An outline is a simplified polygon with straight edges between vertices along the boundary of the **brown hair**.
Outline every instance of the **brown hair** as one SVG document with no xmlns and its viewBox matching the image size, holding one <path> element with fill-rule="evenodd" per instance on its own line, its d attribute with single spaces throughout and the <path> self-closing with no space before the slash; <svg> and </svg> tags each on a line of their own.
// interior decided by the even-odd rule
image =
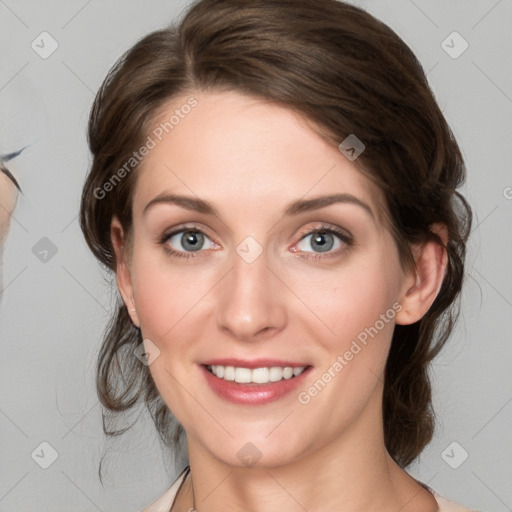
<svg viewBox="0 0 512 512">
<path fill-rule="evenodd" d="M 117 182 L 105 200 L 98 193 L 146 137 L 157 112 L 172 98 L 196 91 L 218 89 L 238 91 L 280 104 L 301 114 L 325 131 L 325 137 L 336 146 L 350 134 L 354 134 L 367 146 L 355 164 L 378 185 L 385 195 L 387 215 L 404 265 L 411 263 L 410 244 L 433 238 L 442 243 L 431 231 L 432 223 L 443 223 L 448 227 L 447 270 L 440 292 L 426 315 L 416 323 L 395 328 L 386 366 L 383 400 L 384 435 L 387 451 L 402 468 L 410 464 L 433 437 L 434 421 L 428 365 L 444 345 L 453 327 L 464 273 L 465 244 L 471 227 L 471 210 L 464 198 L 456 190 L 464 180 L 465 171 L 461 152 L 435 100 L 421 66 L 409 47 L 387 26 L 359 8 L 336 0 L 201 0 L 192 5 L 179 24 L 148 34 L 124 55 L 110 71 L 98 93 L 91 111 L 88 137 L 93 159 L 83 190 L 80 215 L 81 228 L 92 252 L 109 269 L 115 272 L 115 255 L 110 238 L 110 224 L 114 214 L 119 218 L 126 233 L 131 233 L 132 197 L 138 167 Z M 178 441 L 183 431 L 160 396 L 148 370 L 132 353 L 142 339 L 140 330 L 133 326 L 121 299 L 106 331 L 98 360 L 97 391 L 104 407 L 104 429 L 110 436 L 125 432 L 107 425 L 105 419 L 114 420 L 117 413 L 130 409 L 143 397 L 163 442 L 169 447 Z"/>
</svg>

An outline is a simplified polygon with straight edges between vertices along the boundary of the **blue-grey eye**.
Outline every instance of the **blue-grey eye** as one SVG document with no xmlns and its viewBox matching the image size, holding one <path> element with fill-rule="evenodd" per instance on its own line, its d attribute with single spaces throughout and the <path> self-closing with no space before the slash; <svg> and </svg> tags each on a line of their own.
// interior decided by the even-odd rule
<svg viewBox="0 0 512 512">
<path fill-rule="evenodd" d="M 186 231 L 181 231 L 169 237 L 167 242 L 175 249 L 179 251 L 198 251 L 202 249 L 205 249 L 212 245 L 211 241 L 207 236 L 200 232 L 188 230 Z"/>
<path fill-rule="evenodd" d="M 326 252 L 341 247 L 341 242 L 339 236 L 331 232 L 325 231 L 314 231 L 303 238 L 297 246 L 298 249 L 305 252 Z"/>
</svg>

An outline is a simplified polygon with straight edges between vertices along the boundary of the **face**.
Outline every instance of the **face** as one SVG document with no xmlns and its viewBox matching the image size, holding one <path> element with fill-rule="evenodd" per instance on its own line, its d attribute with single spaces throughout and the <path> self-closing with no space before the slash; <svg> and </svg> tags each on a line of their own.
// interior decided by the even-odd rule
<svg viewBox="0 0 512 512">
<path fill-rule="evenodd" d="M 13 179 L 9 172 L 0 168 L 0 259 L 9 228 L 11 216 L 14 209 L 17 197 L 17 190 Z M 1 273 L 0 276 L 0 292 L 2 288 L 1 283 Z"/>
<path fill-rule="evenodd" d="M 372 408 L 380 414 L 383 373 L 395 321 L 399 320 L 404 299 L 415 280 L 402 270 L 395 242 L 379 215 L 380 193 L 337 148 L 326 143 L 303 118 L 284 108 L 238 93 L 196 93 L 197 105 L 160 141 L 152 134 L 155 144 L 143 161 L 134 194 L 133 207 L 134 220 L 131 249 L 119 252 L 124 234 L 115 218 L 112 227 L 113 239 L 118 248 L 118 284 L 134 323 L 140 326 L 149 353 L 158 354 L 149 368 L 161 396 L 185 429 L 188 441 L 221 462 L 242 467 L 243 450 L 258 450 L 268 466 L 294 461 L 344 435 Z M 175 100 L 155 123 L 156 128 L 188 99 Z"/>
<path fill-rule="evenodd" d="M 10 218 L 16 202 L 17 194 L 16 186 L 11 174 L 6 170 L 0 168 L 0 244 L 2 244 L 7 234 L 10 223 Z"/>
</svg>

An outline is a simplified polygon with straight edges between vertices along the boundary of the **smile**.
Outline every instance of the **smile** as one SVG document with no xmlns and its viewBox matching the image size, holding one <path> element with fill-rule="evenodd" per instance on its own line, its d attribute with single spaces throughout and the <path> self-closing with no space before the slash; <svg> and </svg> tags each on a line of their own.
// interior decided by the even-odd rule
<svg viewBox="0 0 512 512">
<path fill-rule="evenodd" d="M 276 366 L 268 361 L 269 366 L 265 366 L 265 362 L 244 363 L 248 366 L 234 365 L 235 360 L 230 364 L 225 364 L 199 364 L 200 368 L 210 389 L 221 399 L 235 404 L 253 406 L 266 404 L 288 396 L 293 396 L 292 392 L 305 383 L 307 377 L 314 368 L 310 365 L 296 365 Z M 249 364 L 253 368 L 248 368 Z"/>
<path fill-rule="evenodd" d="M 278 382 L 282 380 L 287 380 L 298 376 L 304 371 L 306 367 L 281 367 L 275 366 L 250 369 L 250 368 L 216 365 L 208 365 L 207 368 L 212 374 L 221 379 L 242 384 L 242 383 L 251 384 L 267 384 L 271 382 Z"/>
</svg>

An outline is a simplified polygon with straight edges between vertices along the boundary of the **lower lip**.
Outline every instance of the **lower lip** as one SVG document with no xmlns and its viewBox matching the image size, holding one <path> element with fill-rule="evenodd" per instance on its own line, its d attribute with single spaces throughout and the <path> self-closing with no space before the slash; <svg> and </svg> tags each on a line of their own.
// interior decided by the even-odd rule
<svg viewBox="0 0 512 512">
<path fill-rule="evenodd" d="M 236 404 L 251 405 L 263 405 L 277 400 L 290 393 L 304 382 L 305 375 L 313 368 L 308 367 L 298 376 L 288 379 L 283 379 L 279 381 L 266 384 L 243 384 L 232 381 L 227 381 L 212 374 L 204 365 L 200 365 L 209 386 L 220 397 Z"/>
</svg>

